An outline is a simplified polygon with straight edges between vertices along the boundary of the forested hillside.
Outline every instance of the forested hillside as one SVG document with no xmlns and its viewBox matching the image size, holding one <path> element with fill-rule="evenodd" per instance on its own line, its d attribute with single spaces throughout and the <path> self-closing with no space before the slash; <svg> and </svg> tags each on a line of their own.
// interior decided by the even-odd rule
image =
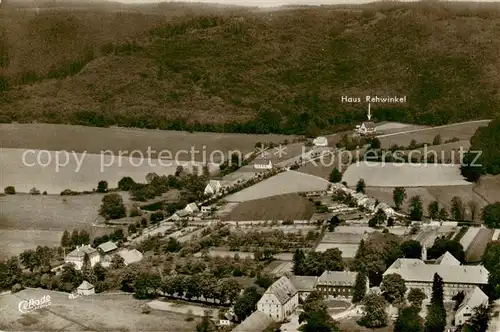
<svg viewBox="0 0 500 332">
<path fill-rule="evenodd" d="M 498 6 L 473 7 L 469 5 L 424 3 L 403 4 L 388 3 L 345 9 L 331 7 L 292 9 L 264 12 L 247 10 L 217 11 L 204 10 L 204 17 L 193 11 L 176 11 L 170 6 L 158 6 L 144 10 L 113 12 L 109 10 L 43 10 L 38 13 L 3 10 L 0 38 L 0 121 L 68 123 L 101 126 L 114 125 L 151 128 L 262 133 L 271 132 L 315 135 L 321 132 L 340 130 L 366 118 L 366 104 L 341 104 L 341 96 L 390 95 L 407 96 L 408 104 L 390 105 L 372 105 L 377 120 L 392 120 L 424 124 L 440 124 L 472 119 L 491 118 L 500 111 L 500 10 Z"/>
</svg>

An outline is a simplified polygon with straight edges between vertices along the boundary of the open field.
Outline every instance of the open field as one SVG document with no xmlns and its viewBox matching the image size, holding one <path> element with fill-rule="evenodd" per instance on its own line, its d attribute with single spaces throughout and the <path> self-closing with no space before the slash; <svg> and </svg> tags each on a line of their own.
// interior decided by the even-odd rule
<svg viewBox="0 0 500 332">
<path fill-rule="evenodd" d="M 482 227 L 475 237 L 472 242 L 468 247 L 466 251 L 466 262 L 477 262 L 481 261 L 483 255 L 487 245 L 492 239 L 494 231 L 495 230 Z"/>
<path fill-rule="evenodd" d="M 105 194 L 97 193 L 73 196 L 45 195 L 34 195 L 24 194 L 8 195 L 0 197 L 0 228 L 17 229 L 62 230 L 92 226 L 93 223 L 99 223 L 105 220 L 98 215 L 102 199 Z M 129 207 L 133 205 L 128 192 L 119 192 L 123 199 L 126 207 Z"/>
<path fill-rule="evenodd" d="M 104 151 L 111 151 L 116 156 L 121 152 L 141 151 L 145 155 L 150 148 L 152 158 L 157 158 L 159 151 L 168 151 L 174 156 L 179 151 L 187 151 L 178 155 L 174 159 L 180 161 L 193 161 L 210 162 L 209 158 L 211 153 L 215 162 L 219 162 L 220 153 L 212 151 L 221 151 L 226 159 L 231 151 L 240 151 L 242 155 L 253 151 L 257 142 L 265 143 L 270 142 L 279 143 L 286 139 L 290 141 L 296 136 L 274 135 L 260 135 L 190 132 L 147 129 L 115 128 L 102 128 L 47 124 L 0 124 L 0 148 L 29 149 L 56 151 L 73 151 L 79 153 L 100 154 Z M 168 152 L 164 152 L 163 156 L 168 156 Z M 190 153 L 191 149 L 198 152 Z"/>
<path fill-rule="evenodd" d="M 403 131 L 407 131 L 411 130 L 420 129 L 426 128 L 426 126 L 420 126 L 411 124 L 395 122 L 386 122 L 388 123 L 384 123 L 378 124 L 376 126 L 376 130 L 378 135 L 386 134 L 395 133 Z"/>
<path fill-rule="evenodd" d="M 365 238 L 365 235 L 354 233 L 341 233 L 336 231 L 334 232 L 325 232 L 325 233 L 321 241 L 321 243 L 350 243 L 355 244 L 360 243 L 363 238 Z"/>
<path fill-rule="evenodd" d="M 224 216 L 223 220 L 245 221 L 246 220 L 303 220 L 310 219 L 315 210 L 314 204 L 304 197 L 300 196 L 297 194 L 283 194 L 285 195 L 273 196 L 255 200 L 245 201 L 236 206 L 228 215 Z"/>
<path fill-rule="evenodd" d="M 442 142 L 456 137 L 460 140 L 469 140 L 475 132 L 479 126 L 487 126 L 490 120 L 482 120 L 480 121 L 468 122 L 436 127 L 411 130 L 407 133 L 405 132 L 381 135 L 379 137 L 382 148 L 389 148 L 396 143 L 399 146 L 408 146 L 413 139 L 417 141 L 417 143 L 432 143 L 435 136 L 439 134 L 442 138 Z"/>
<path fill-rule="evenodd" d="M 98 236 L 111 232 L 115 228 L 104 226 L 92 226 L 102 221 L 102 217 L 98 216 L 98 212 L 103 194 L 95 193 L 96 194 L 74 196 L 42 195 L 35 196 L 26 194 L 19 194 L 0 197 L 0 258 L 16 255 L 27 249 L 34 248 L 39 245 L 44 246 L 58 246 L 64 229 L 70 231 L 74 229 L 87 230 L 91 236 Z M 128 192 L 120 192 L 127 206 L 131 205 Z"/>
<path fill-rule="evenodd" d="M 84 154 L 70 153 L 66 155 L 60 155 L 60 161 L 58 166 L 56 151 L 36 150 L 26 156 L 23 154 L 29 150 L 19 149 L 7 149 L 1 148 L 0 153 L 1 160 L 0 167 L 0 188 L 12 185 L 17 191 L 27 193 L 34 186 L 42 192 L 46 191 L 50 194 L 58 194 L 67 188 L 76 191 L 92 191 L 100 180 L 106 180 L 111 188 L 117 188 L 119 180 L 125 176 L 129 176 L 137 182 L 145 182 L 145 176 L 153 171 L 159 175 L 169 175 L 175 173 L 177 166 L 182 166 L 189 171 L 196 165 L 200 170 L 205 163 L 197 162 L 189 162 L 170 160 L 140 158 L 111 156 L 106 154 Z M 208 163 L 209 168 L 212 173 L 218 169 L 218 164 Z"/>
<path fill-rule="evenodd" d="M 285 171 L 236 193 L 226 197 L 226 201 L 231 202 L 242 202 L 285 194 L 312 191 L 317 191 L 326 190 L 329 184 L 329 182 L 323 179 L 313 176 L 294 171 Z"/>
<path fill-rule="evenodd" d="M 60 330 L 76 332 L 93 330 L 98 331 L 120 331 L 125 332 L 140 331 L 151 331 L 186 332 L 195 330 L 196 321 L 185 322 L 186 315 L 155 311 L 147 315 L 141 313 L 141 307 L 147 302 L 133 299 L 131 295 L 96 295 L 89 297 L 81 297 L 72 300 L 68 299 L 68 294 L 44 290 L 27 289 L 18 293 L 0 296 L 2 311 L 0 315 L 0 329 L 7 331 L 51 331 Z M 18 304 L 21 300 L 38 299 L 45 295 L 51 295 L 51 305 L 47 307 L 28 314 L 21 314 L 18 309 Z"/>
<path fill-rule="evenodd" d="M 474 187 L 474 191 L 483 198 L 490 203 L 492 203 L 500 201 L 500 175 L 494 176 L 486 175 L 481 177 L 478 184 Z"/>
<path fill-rule="evenodd" d="M 482 228 L 474 227 L 470 227 L 461 239 L 460 242 L 460 243 L 463 247 L 464 251 L 468 252 L 467 251 L 469 247 L 473 242 L 475 238 L 479 233 L 481 229 Z M 491 233 L 490 235 L 490 240 L 491 238 Z"/>
<path fill-rule="evenodd" d="M 449 186 L 466 185 L 470 184 L 461 176 L 459 166 L 457 165 L 431 164 L 418 164 L 400 163 L 402 164 L 388 163 L 361 162 L 358 164 L 354 164 L 350 165 L 344 174 L 343 179 L 350 186 L 355 186 L 358 180 L 363 178 L 367 186 L 384 187 L 395 187 L 399 186 L 406 187 Z"/>
</svg>

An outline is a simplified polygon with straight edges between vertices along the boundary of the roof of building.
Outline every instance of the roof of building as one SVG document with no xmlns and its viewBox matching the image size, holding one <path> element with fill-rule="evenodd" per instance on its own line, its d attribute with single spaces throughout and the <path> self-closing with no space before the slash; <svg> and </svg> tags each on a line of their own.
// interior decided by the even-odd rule
<svg viewBox="0 0 500 332">
<path fill-rule="evenodd" d="M 79 285 L 77 289 L 82 290 L 89 290 L 94 288 L 94 285 L 93 285 L 87 281 L 83 281 L 82 284 Z"/>
<path fill-rule="evenodd" d="M 318 137 L 313 140 L 313 144 L 315 145 L 324 146 L 328 145 L 328 141 L 326 137 L 320 137 L 322 136 Z"/>
<path fill-rule="evenodd" d="M 118 248 L 114 242 L 110 241 L 103 243 L 98 246 L 98 249 L 102 250 L 105 253 L 115 250 Z"/>
<path fill-rule="evenodd" d="M 85 254 L 90 255 L 96 252 L 96 249 L 93 248 L 89 245 L 85 245 L 83 246 L 79 246 L 68 254 L 67 257 L 82 258 L 83 258 Z"/>
<path fill-rule="evenodd" d="M 435 261 L 435 264 L 444 265 L 448 265 L 446 266 L 453 265 L 451 266 L 461 265 L 460 261 L 453 256 L 452 254 L 447 251 Z"/>
<path fill-rule="evenodd" d="M 353 286 L 358 272 L 346 271 L 325 271 L 319 278 L 317 284 L 320 285 L 327 285 L 348 286 Z"/>
<path fill-rule="evenodd" d="M 482 266 L 443 265 L 425 264 L 422 260 L 416 259 L 409 259 L 399 258 L 386 271 L 384 275 L 396 273 L 400 275 L 405 281 L 422 282 L 432 282 L 436 272 L 442 279 L 446 283 L 477 284 L 487 284 L 488 280 L 489 272 Z"/>
<path fill-rule="evenodd" d="M 293 275 L 289 277 L 289 279 L 297 291 L 313 291 L 316 286 L 318 278 L 319 277 L 313 276 L 299 276 Z"/>
<path fill-rule="evenodd" d="M 130 264 L 140 261 L 143 257 L 142 253 L 136 249 L 128 250 L 129 249 L 124 249 L 117 253 L 124 259 L 125 264 L 129 265 Z"/>
<path fill-rule="evenodd" d="M 468 293 L 465 297 L 457 310 L 457 312 L 461 311 L 463 309 L 467 306 L 472 309 L 488 303 L 489 299 L 487 295 L 478 287 L 476 286 L 473 290 Z"/>
<path fill-rule="evenodd" d="M 271 318 L 266 314 L 260 311 L 255 311 L 249 316 L 241 323 L 232 330 L 234 332 L 260 332 L 265 330 L 268 326 L 274 322 L 272 318 Z"/>
<path fill-rule="evenodd" d="M 196 203 L 192 202 L 192 203 L 187 204 L 185 208 L 185 209 L 190 208 L 190 209 L 195 211 L 198 210 L 198 207 Z"/>
<path fill-rule="evenodd" d="M 290 300 L 297 292 L 297 290 L 292 283 L 286 276 L 283 276 L 275 282 L 267 289 L 265 293 L 270 294 L 274 294 L 277 298 L 280 303 L 284 304 Z"/>
<path fill-rule="evenodd" d="M 177 211 L 175 214 L 180 217 L 184 217 L 189 215 L 189 212 L 185 210 L 179 210 L 181 211 Z"/>
</svg>

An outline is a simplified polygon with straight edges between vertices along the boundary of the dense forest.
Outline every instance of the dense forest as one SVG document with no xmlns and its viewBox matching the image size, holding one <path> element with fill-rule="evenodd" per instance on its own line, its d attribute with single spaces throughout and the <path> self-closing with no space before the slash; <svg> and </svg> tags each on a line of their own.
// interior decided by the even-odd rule
<svg viewBox="0 0 500 332">
<path fill-rule="evenodd" d="M 118 126 L 199 131 L 300 134 L 312 135 L 344 129 L 366 118 L 366 105 L 362 103 L 341 103 L 341 96 L 407 96 L 407 104 L 372 104 L 375 119 L 434 125 L 473 119 L 491 118 L 500 111 L 500 57 L 500 8 L 494 5 L 474 6 L 469 4 L 420 2 L 411 4 L 393 3 L 374 4 L 344 9 L 333 7 L 286 9 L 271 12 L 248 10 L 207 12 L 202 16 L 190 12 L 182 14 L 157 7 L 158 14 L 149 12 L 82 10 L 78 11 L 46 10 L 39 13 L 3 10 L 0 29 L 0 121 L 64 123 L 97 126 Z"/>
</svg>

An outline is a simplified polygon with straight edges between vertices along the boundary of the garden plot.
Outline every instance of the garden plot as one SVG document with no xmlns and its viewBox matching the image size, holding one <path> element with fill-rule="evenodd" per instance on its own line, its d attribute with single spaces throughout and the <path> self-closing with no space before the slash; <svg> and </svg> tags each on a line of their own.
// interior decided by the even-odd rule
<svg viewBox="0 0 500 332">
<path fill-rule="evenodd" d="M 358 162 L 350 165 L 344 174 L 343 180 L 347 182 L 348 186 L 355 186 L 360 179 L 364 179 L 367 186 L 372 187 L 416 187 L 439 186 L 447 186 L 470 185 L 461 175 L 459 165 L 435 164 L 386 163 L 366 162 Z"/>
<path fill-rule="evenodd" d="M 293 269 L 293 262 L 287 261 L 273 261 L 266 268 L 266 270 L 270 271 L 268 273 L 275 276 L 280 277 L 289 273 L 292 273 Z"/>
<path fill-rule="evenodd" d="M 262 227 L 258 228 L 258 231 L 263 232 L 270 232 L 279 231 L 285 233 L 306 233 L 309 231 L 313 231 L 318 230 L 318 227 L 313 225 L 297 225 L 295 226 L 282 226 Z M 230 232 L 238 231 L 247 232 L 255 231 L 257 228 L 250 226 L 230 226 Z"/>
<path fill-rule="evenodd" d="M 226 197 L 226 201 L 231 202 L 244 202 L 268 197 L 294 193 L 313 191 L 322 191 L 327 189 L 330 184 L 327 180 L 319 178 L 318 177 L 294 171 L 285 171 L 236 193 Z"/>
<path fill-rule="evenodd" d="M 488 244 L 491 240 L 494 230 L 487 228 L 480 228 L 479 231 L 471 243 L 468 247 L 465 253 L 466 255 L 466 261 L 471 263 L 474 262 L 480 262 L 482 258 Z"/>
<path fill-rule="evenodd" d="M 467 250 L 474 240 L 474 239 L 478 234 L 481 228 L 475 227 L 470 227 L 460 241 L 460 243 L 463 247 L 464 251 L 468 251 Z"/>
<path fill-rule="evenodd" d="M 318 252 L 323 252 L 329 249 L 338 248 L 342 253 L 342 258 L 346 259 L 350 259 L 355 257 L 359 244 L 353 244 L 331 243 L 325 243 L 321 242 L 316 248 L 315 251 Z"/>
<path fill-rule="evenodd" d="M 150 302 L 149 301 L 148 306 L 152 309 L 166 311 L 181 314 L 188 315 L 186 314 L 191 314 L 195 316 L 204 317 L 208 312 L 208 315 L 214 318 L 218 318 L 218 309 L 213 309 L 201 306 L 178 303 L 167 302 L 167 301 L 154 300 Z"/>
<path fill-rule="evenodd" d="M 335 233 L 340 233 L 344 234 L 348 233 L 349 234 L 359 234 L 372 233 L 376 231 L 376 229 L 370 227 L 362 226 L 337 226 L 335 229 Z"/>
<path fill-rule="evenodd" d="M 337 231 L 333 232 L 325 232 L 325 233 L 321 241 L 321 243 L 348 243 L 355 244 L 360 243 L 362 239 L 366 238 L 367 237 L 363 234 L 349 233 L 341 233 Z"/>
<path fill-rule="evenodd" d="M 428 229 L 422 231 L 414 236 L 413 235 L 413 239 L 419 242 L 424 247 L 431 247 L 438 236 L 438 232 L 434 229 Z"/>
</svg>

